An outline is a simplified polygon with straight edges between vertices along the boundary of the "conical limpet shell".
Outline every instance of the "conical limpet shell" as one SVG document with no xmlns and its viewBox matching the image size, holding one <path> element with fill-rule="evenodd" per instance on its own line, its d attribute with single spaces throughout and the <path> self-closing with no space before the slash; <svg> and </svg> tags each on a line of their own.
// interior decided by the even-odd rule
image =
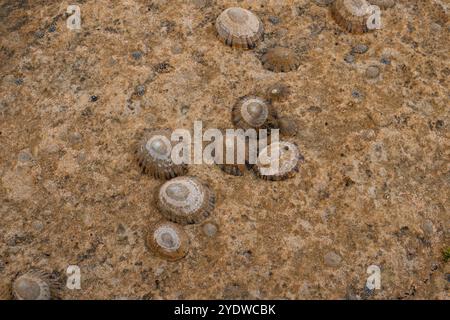
<svg viewBox="0 0 450 320">
<path fill-rule="evenodd" d="M 275 181 L 288 179 L 293 176 L 298 172 L 299 164 L 303 159 L 297 147 L 294 143 L 279 141 L 280 142 L 275 142 L 263 149 L 259 154 L 257 164 L 253 167 L 257 176 L 258 176 L 266 180 L 273 180 Z M 279 157 L 275 158 L 273 155 L 275 151 L 278 152 Z M 277 166 L 276 159 L 278 159 L 278 164 Z"/>
<path fill-rule="evenodd" d="M 223 134 L 223 142 L 222 159 L 222 163 L 217 163 L 220 169 L 226 173 L 236 176 L 242 176 L 246 168 L 246 161 L 248 161 L 249 149 L 248 151 L 249 146 L 248 139 L 243 135 L 238 134 L 233 138 L 227 138 L 226 134 L 224 129 Z M 234 163 L 226 163 L 227 150 L 233 150 L 234 154 Z M 244 152 L 242 155 L 242 159 L 239 159 L 238 152 Z M 238 150 L 243 144 L 245 150 Z M 243 163 L 238 163 L 238 160 L 243 160 Z"/>
<path fill-rule="evenodd" d="M 189 247 L 189 239 L 182 227 L 174 223 L 166 221 L 160 221 L 152 225 L 151 225 L 146 236 L 146 244 L 149 249 L 156 254 L 168 260 L 174 261 L 183 258 L 187 254 Z"/>
<path fill-rule="evenodd" d="M 369 4 L 366 0 L 336 0 L 332 5 L 330 9 L 332 15 L 337 24 L 345 30 L 352 33 L 365 33 L 369 31 L 367 26 L 367 22 L 369 15 L 367 11 Z"/>
<path fill-rule="evenodd" d="M 275 72 L 289 72 L 297 69 L 300 64 L 299 58 L 294 51 L 288 48 L 282 47 L 277 47 L 269 49 L 261 58 L 261 61 L 265 69 Z"/>
<path fill-rule="evenodd" d="M 232 123 L 238 128 L 247 129 L 251 128 L 258 129 L 270 129 L 276 127 L 277 114 L 270 102 L 260 97 L 251 95 L 249 96 L 245 96 L 239 99 L 232 109 Z"/>
<path fill-rule="evenodd" d="M 164 217 L 171 221 L 179 223 L 184 225 L 198 223 L 210 216 L 215 206 L 215 195 L 212 189 L 198 178 L 192 177 L 178 177 L 168 181 L 161 186 L 157 195 L 157 206 Z"/>
<path fill-rule="evenodd" d="M 171 151 L 172 147 L 170 130 L 166 129 L 160 129 L 147 132 L 138 144 L 136 154 L 138 162 L 144 173 L 147 173 L 159 179 L 170 179 L 174 177 L 186 174 L 187 170 L 187 166 L 184 164 L 177 165 L 172 162 L 171 157 Z"/>
<path fill-rule="evenodd" d="M 268 99 L 272 101 L 280 101 L 285 99 L 289 96 L 290 92 L 290 90 L 288 86 L 282 83 L 276 83 L 268 87 L 268 88 L 266 92 L 267 96 Z"/>
<path fill-rule="evenodd" d="M 14 298 L 18 300 L 51 300 L 51 285 L 50 280 L 47 274 L 43 272 L 39 271 L 30 271 L 16 278 L 14 282 L 13 281 L 12 291 Z"/>
<path fill-rule="evenodd" d="M 225 44 L 234 47 L 249 49 L 254 48 L 263 36 L 264 30 L 262 22 L 255 14 L 248 10 L 237 7 L 232 7 L 223 11 L 216 20 L 216 29 L 219 37 Z"/>
</svg>

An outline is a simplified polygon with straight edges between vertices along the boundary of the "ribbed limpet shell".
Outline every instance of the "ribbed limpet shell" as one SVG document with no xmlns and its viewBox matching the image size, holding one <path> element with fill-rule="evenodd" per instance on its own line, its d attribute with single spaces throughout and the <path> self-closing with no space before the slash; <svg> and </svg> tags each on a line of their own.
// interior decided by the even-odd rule
<svg viewBox="0 0 450 320">
<path fill-rule="evenodd" d="M 300 64 L 300 60 L 294 51 L 288 48 L 282 47 L 275 47 L 270 49 L 261 57 L 261 61 L 265 69 L 275 72 L 289 72 L 297 69 Z"/>
<path fill-rule="evenodd" d="M 13 295 L 16 300 L 51 300 L 51 282 L 48 275 L 41 271 L 30 271 L 14 279 L 12 287 L 12 291 Z"/>
<path fill-rule="evenodd" d="M 368 32 L 367 22 L 369 15 L 366 11 L 366 9 L 370 4 L 365 0 L 336 0 L 332 5 L 330 9 L 331 14 L 338 25 L 348 32 L 355 33 L 359 34 Z"/>
<path fill-rule="evenodd" d="M 275 142 L 263 149 L 259 154 L 257 162 L 253 168 L 258 176 L 266 180 L 271 180 L 275 181 L 284 180 L 294 176 L 297 171 L 298 173 L 299 166 L 299 162 L 304 160 L 297 147 L 294 143 L 282 141 Z M 279 155 L 278 160 L 280 165 L 276 166 L 275 158 L 271 155 L 273 151 L 278 151 Z"/>
<path fill-rule="evenodd" d="M 151 225 L 146 236 L 146 244 L 149 249 L 156 254 L 168 260 L 173 261 L 181 259 L 187 254 L 189 247 L 189 238 L 183 228 L 176 224 L 168 221 L 160 221 L 152 225 Z"/>
<path fill-rule="evenodd" d="M 288 86 L 282 83 L 276 83 L 267 88 L 266 94 L 268 99 L 272 101 L 280 101 L 285 99 L 289 96 L 290 92 L 290 90 Z"/>
<path fill-rule="evenodd" d="M 174 164 L 171 159 L 171 151 L 172 147 L 171 138 L 171 131 L 168 129 L 156 129 L 158 130 L 153 130 L 145 134 L 143 138 L 139 141 L 136 152 L 136 154 L 139 165 L 144 173 L 147 173 L 159 179 L 170 179 L 187 173 L 187 165 L 183 164 Z"/>
<path fill-rule="evenodd" d="M 198 223 L 210 216 L 215 206 L 215 195 L 212 189 L 198 178 L 186 176 L 172 179 L 163 184 L 160 188 L 157 194 L 157 206 L 164 217 L 171 221 L 179 223 L 184 225 Z"/>
<path fill-rule="evenodd" d="M 248 49 L 254 48 L 263 36 L 264 31 L 263 24 L 259 18 L 259 17 L 250 11 L 239 7 L 232 7 L 223 11 L 216 20 L 216 28 L 219 38 L 226 44 L 233 47 Z"/>
<path fill-rule="evenodd" d="M 223 148 L 222 152 L 223 156 L 223 163 L 217 164 L 222 171 L 231 175 L 238 176 L 242 176 L 246 168 L 245 160 L 248 161 L 249 147 L 248 140 L 245 136 L 241 135 L 236 135 L 235 139 L 227 139 L 226 133 L 224 129 L 223 134 Z M 237 163 L 238 153 L 238 145 L 242 144 L 245 146 L 245 155 L 243 153 L 244 163 Z M 234 163 L 226 163 L 226 156 L 227 150 L 231 150 L 233 147 L 234 155 Z"/>
<path fill-rule="evenodd" d="M 247 129 L 251 128 L 258 129 L 270 129 L 276 127 L 277 114 L 271 103 L 263 98 L 256 96 L 250 95 L 240 98 L 232 108 L 232 123 L 238 128 Z"/>
</svg>

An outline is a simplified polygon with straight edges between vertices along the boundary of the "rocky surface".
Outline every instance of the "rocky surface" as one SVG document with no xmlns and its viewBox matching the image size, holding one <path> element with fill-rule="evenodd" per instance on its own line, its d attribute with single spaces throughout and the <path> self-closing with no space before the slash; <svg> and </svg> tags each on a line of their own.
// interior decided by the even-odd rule
<svg viewBox="0 0 450 320">
<path fill-rule="evenodd" d="M 61 299 L 108 299 L 122 297 L 146 299 L 242 298 L 333 299 L 383 299 L 448 298 L 449 264 L 443 261 L 442 250 L 450 245 L 449 212 L 449 39 L 448 2 L 437 0 L 399 0 L 394 7 L 382 11 L 383 29 L 363 35 L 346 34 L 333 21 L 327 8 L 306 0 L 292 1 L 143 1 L 80 0 L 82 31 L 70 31 L 66 26 L 66 8 L 72 1 L 0 1 L 0 288 L 7 288 L 18 274 L 37 267 L 51 273 L 64 284 L 68 265 L 80 266 L 82 290 L 61 289 L 58 294 Z M 291 117 L 299 127 L 297 135 L 289 139 L 298 145 L 306 161 L 293 179 L 277 182 L 259 180 L 249 171 L 242 177 L 228 176 L 215 166 L 191 166 L 188 172 L 209 182 L 219 197 L 209 226 L 193 225 L 185 227 L 191 242 L 188 257 L 172 263 L 152 255 L 144 246 L 144 231 L 149 224 L 161 218 L 152 197 L 161 182 L 141 174 L 132 152 L 143 128 L 164 127 L 192 129 L 194 120 L 202 120 L 204 127 L 231 127 L 230 110 L 238 98 L 252 92 L 264 92 L 270 85 L 280 81 L 290 86 L 290 96 L 276 105 L 281 115 Z M 236 50 L 223 45 L 215 35 L 213 22 L 223 9 L 236 4 L 257 13 L 265 25 L 265 40 L 253 51 Z M 259 59 L 266 50 L 277 45 L 291 47 L 301 59 L 297 72 L 275 73 L 263 69 Z M 381 290 L 369 291 L 365 288 L 368 266 L 375 264 L 381 268 Z M 367 77 L 367 69 L 376 67 L 378 75 Z"/>
</svg>

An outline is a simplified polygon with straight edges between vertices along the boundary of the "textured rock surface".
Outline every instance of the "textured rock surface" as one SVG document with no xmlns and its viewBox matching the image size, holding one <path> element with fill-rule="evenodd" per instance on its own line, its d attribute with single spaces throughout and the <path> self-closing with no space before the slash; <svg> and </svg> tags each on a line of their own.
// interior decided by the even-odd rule
<svg viewBox="0 0 450 320">
<path fill-rule="evenodd" d="M 307 298 L 447 298 L 449 265 L 442 260 L 442 249 L 449 244 L 449 116 L 448 111 L 449 65 L 448 15 L 442 1 L 399 0 L 393 8 L 382 11 L 383 29 L 363 35 L 346 34 L 333 22 L 327 7 L 316 6 L 312 1 L 242 1 L 238 4 L 258 14 L 265 26 L 265 40 L 253 51 L 234 50 L 222 44 L 215 35 L 213 23 L 220 12 L 236 2 L 207 0 L 185 1 L 81 1 L 82 32 L 67 30 L 65 10 L 70 2 L 38 1 L 0 1 L 0 147 L 0 287 L 8 286 L 17 273 L 34 267 L 59 274 L 64 282 L 67 265 L 76 264 L 82 269 L 82 290 L 61 290 L 62 299 L 95 298 Z M 291 180 L 276 182 L 258 180 L 249 170 L 242 178 L 224 174 L 217 166 L 193 166 L 189 173 L 207 181 L 219 196 L 211 221 L 221 229 L 214 237 L 206 237 L 201 224 L 184 227 L 191 240 L 190 254 L 174 264 L 151 255 L 144 247 L 144 228 L 161 217 L 149 196 L 161 183 L 141 173 L 132 155 L 137 133 L 156 126 L 191 128 L 194 120 L 203 120 L 204 127 L 231 127 L 230 110 L 238 97 L 266 88 L 278 80 L 288 84 L 292 92 L 287 99 L 276 104 L 281 116 L 292 116 L 300 128 L 293 139 L 306 159 L 299 173 Z M 301 57 L 298 71 L 282 74 L 263 70 L 259 58 L 265 49 L 278 45 L 289 46 Z M 366 267 L 374 264 L 380 266 L 382 289 L 365 296 Z M 360 42 L 370 49 L 347 64 L 343 58 Z M 337 252 L 342 260 L 333 268 L 323 261 L 328 252 Z M 365 70 L 372 65 L 380 66 L 380 76 L 374 80 L 365 79 Z M 279 23 L 269 23 L 272 16 L 279 17 Z"/>
</svg>

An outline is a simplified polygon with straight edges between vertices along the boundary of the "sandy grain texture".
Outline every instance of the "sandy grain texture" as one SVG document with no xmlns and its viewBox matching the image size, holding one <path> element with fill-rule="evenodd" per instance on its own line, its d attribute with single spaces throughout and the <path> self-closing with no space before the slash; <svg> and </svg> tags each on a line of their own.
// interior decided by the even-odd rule
<svg viewBox="0 0 450 320">
<path fill-rule="evenodd" d="M 0 10 L 0 287 L 7 288 L 16 275 L 33 267 L 44 269 L 65 283 L 65 270 L 70 263 L 81 267 L 82 290 L 60 290 L 60 299 L 108 299 L 122 297 L 146 299 L 242 298 L 333 299 L 353 298 L 376 299 L 448 298 L 449 264 L 442 261 L 442 249 L 450 245 L 449 212 L 449 29 L 447 1 L 399 0 L 394 8 L 382 11 L 383 29 L 364 35 L 345 34 L 333 21 L 328 10 L 309 1 L 222 1 L 204 0 L 182 1 L 127 1 L 81 0 L 82 32 L 69 31 L 66 26 L 67 1 L 2 1 Z M 274 104 L 281 115 L 295 119 L 300 131 L 291 140 L 298 145 L 306 161 L 293 179 L 277 182 L 259 180 L 249 171 L 242 177 L 228 176 L 215 166 L 191 166 L 188 172 L 207 181 L 216 190 L 218 201 L 211 220 L 220 226 L 216 237 L 205 237 L 199 224 L 185 227 L 192 243 L 186 259 L 170 263 L 149 253 L 144 246 L 144 231 L 149 224 L 161 218 L 151 197 L 161 182 L 141 174 L 132 153 L 138 137 L 146 127 L 192 128 L 194 120 L 202 120 L 205 127 L 231 128 L 230 109 L 239 97 L 254 92 L 262 92 L 279 80 L 289 85 L 291 93 L 287 100 Z M 265 40 L 253 51 L 234 50 L 222 44 L 215 35 L 213 23 L 222 10 L 236 4 L 257 13 L 265 25 Z M 273 73 L 262 68 L 259 58 L 268 48 L 278 45 L 291 47 L 302 62 L 296 72 Z M 367 266 L 377 264 L 382 269 L 382 290 L 364 291 Z M 367 44 L 368 52 L 345 59 L 356 44 Z M 366 68 L 378 65 L 380 73 L 375 79 L 367 79 Z"/>
</svg>

